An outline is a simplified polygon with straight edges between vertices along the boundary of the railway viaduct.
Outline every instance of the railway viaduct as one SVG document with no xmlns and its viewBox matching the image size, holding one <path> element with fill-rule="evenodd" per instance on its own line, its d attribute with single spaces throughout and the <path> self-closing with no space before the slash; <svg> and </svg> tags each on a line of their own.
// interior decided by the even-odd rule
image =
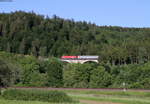
<svg viewBox="0 0 150 104">
<path fill-rule="evenodd" d="M 71 63 L 79 63 L 83 64 L 87 62 L 94 62 L 98 63 L 99 62 L 98 59 L 100 57 L 96 56 L 62 56 L 61 59 L 61 61 Z"/>
</svg>

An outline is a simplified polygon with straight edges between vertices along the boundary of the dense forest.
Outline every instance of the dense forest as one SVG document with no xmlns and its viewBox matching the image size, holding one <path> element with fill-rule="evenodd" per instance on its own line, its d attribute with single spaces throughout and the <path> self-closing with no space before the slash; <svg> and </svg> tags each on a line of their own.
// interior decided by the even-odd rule
<svg viewBox="0 0 150 104">
<path fill-rule="evenodd" d="M 77 21 L 65 19 L 59 17 L 55 15 L 51 18 L 33 13 L 34 12 L 28 13 L 21 11 L 10 13 L 0 13 L 0 87 L 15 86 L 27 86 L 50 87 L 59 87 L 82 88 L 124 88 L 122 87 L 131 88 L 137 88 L 150 89 L 150 28 L 129 28 L 113 26 L 98 26 L 92 23 L 84 21 Z M 99 63 L 71 64 L 63 63 L 58 59 L 63 55 L 99 55 Z"/>
<path fill-rule="evenodd" d="M 42 60 L 30 55 L 12 54 L 13 53 L 0 52 L 0 87 L 15 86 L 22 86 L 43 87 L 56 87 L 77 88 L 133 88 L 150 89 L 150 62 L 142 64 L 136 64 L 112 66 L 109 64 L 86 63 L 84 64 L 70 64 L 64 63 L 57 59 L 57 58 L 53 57 L 47 60 Z"/>
<path fill-rule="evenodd" d="M 135 64 L 145 63 L 150 60 L 150 28 L 125 28 L 113 26 L 98 26 L 92 23 L 84 21 L 75 22 L 74 20 L 69 20 L 61 18 L 55 15 L 51 18 L 33 13 L 34 12 L 28 13 L 21 11 L 10 13 L 0 13 L 0 50 L 3 51 L 28 55 L 33 55 L 37 57 L 53 57 L 51 56 L 59 57 L 63 55 L 100 55 L 100 62 L 105 63 L 109 63 L 112 65 Z"/>
</svg>

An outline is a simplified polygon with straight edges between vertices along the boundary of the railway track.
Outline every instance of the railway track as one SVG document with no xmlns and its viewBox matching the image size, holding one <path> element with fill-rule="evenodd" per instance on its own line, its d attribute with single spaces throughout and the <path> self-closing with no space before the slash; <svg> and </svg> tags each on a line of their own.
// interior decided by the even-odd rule
<svg viewBox="0 0 150 104">
<path fill-rule="evenodd" d="M 124 89 L 122 88 L 58 88 L 44 87 L 7 87 L 10 88 L 25 89 L 39 89 L 52 90 L 83 90 L 81 91 L 85 90 L 84 91 L 88 90 L 95 91 L 124 91 Z M 150 92 L 150 89 L 126 89 L 126 91 L 139 91 L 146 92 Z"/>
</svg>

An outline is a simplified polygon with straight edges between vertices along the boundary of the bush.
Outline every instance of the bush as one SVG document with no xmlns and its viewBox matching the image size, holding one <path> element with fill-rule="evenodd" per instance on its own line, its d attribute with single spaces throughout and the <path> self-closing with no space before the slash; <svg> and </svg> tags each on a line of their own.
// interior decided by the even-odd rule
<svg viewBox="0 0 150 104">
<path fill-rule="evenodd" d="M 136 82 L 132 84 L 128 87 L 131 88 L 136 89 L 141 88 L 139 89 L 143 88 L 143 85 L 140 84 L 142 83 Z"/>
<path fill-rule="evenodd" d="M 89 64 L 68 64 L 68 65 L 64 67 L 63 73 L 64 87 L 68 87 L 79 88 L 87 88 L 89 87 L 90 75 L 92 70 L 92 66 Z"/>
<path fill-rule="evenodd" d="M 105 72 L 105 68 L 103 66 L 99 66 L 99 67 L 93 70 L 91 74 L 90 83 L 90 87 L 93 88 L 105 88 L 110 86 L 111 84 L 111 76 L 106 70 Z"/>
<path fill-rule="evenodd" d="M 23 89 L 25 90 L 21 89 L 9 89 L 5 91 L 4 91 L 2 95 L 2 97 L 8 100 L 18 100 L 33 101 L 38 101 L 53 102 L 73 102 L 72 98 L 67 95 L 66 93 L 58 91 L 50 90 L 52 91 L 42 90 L 27 90 Z"/>
<path fill-rule="evenodd" d="M 3 60 L 0 56 L 0 87 L 7 87 L 12 85 L 16 83 L 20 78 L 20 70 L 17 65 L 16 67 L 16 64 L 14 64 L 4 59 Z"/>
<path fill-rule="evenodd" d="M 62 62 L 56 58 L 51 58 L 51 59 L 47 61 L 46 72 L 47 70 L 47 74 L 48 80 L 47 78 L 48 83 L 47 81 L 47 86 L 52 87 L 62 87 L 63 85 L 63 71 L 62 67 L 63 69 Z"/>
</svg>

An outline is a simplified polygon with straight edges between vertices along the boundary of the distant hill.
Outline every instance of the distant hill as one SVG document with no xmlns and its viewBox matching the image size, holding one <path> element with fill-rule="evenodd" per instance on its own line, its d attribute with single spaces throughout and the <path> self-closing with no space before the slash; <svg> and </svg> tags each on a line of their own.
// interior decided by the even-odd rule
<svg viewBox="0 0 150 104">
<path fill-rule="evenodd" d="M 150 60 L 150 28 L 126 28 L 114 26 L 96 26 L 95 24 L 84 22 L 86 21 L 80 22 L 76 22 L 73 20 L 67 20 L 59 17 L 55 15 L 51 18 L 42 16 L 43 15 L 38 15 L 34 13 L 28 13 L 20 11 L 12 13 L 0 13 L 0 50 L 14 53 L 25 54 L 29 54 L 33 55 L 37 57 L 39 56 L 44 57 L 54 56 L 59 57 L 63 55 L 100 55 L 100 62 L 109 63 L 113 65 L 118 65 L 136 63 L 142 63 L 146 62 Z"/>
</svg>

